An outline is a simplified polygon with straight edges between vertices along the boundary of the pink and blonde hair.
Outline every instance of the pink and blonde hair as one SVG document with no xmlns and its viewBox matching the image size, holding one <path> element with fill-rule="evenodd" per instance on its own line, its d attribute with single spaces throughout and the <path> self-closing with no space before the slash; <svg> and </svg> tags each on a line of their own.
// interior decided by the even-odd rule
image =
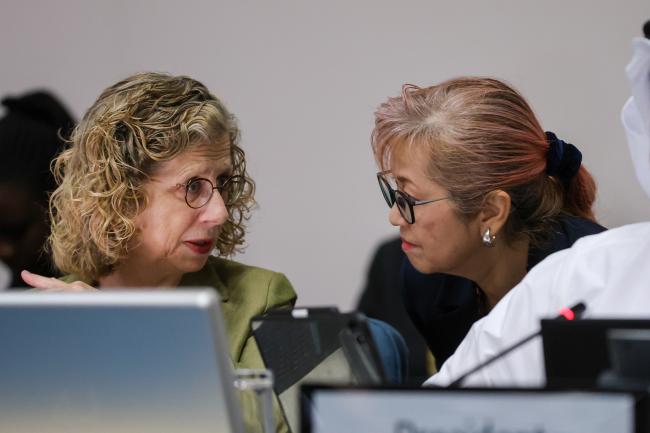
<svg viewBox="0 0 650 433">
<path fill-rule="evenodd" d="M 409 152 L 416 148 L 423 150 L 428 157 L 428 177 L 448 190 L 460 217 L 466 220 L 478 214 L 488 193 L 500 189 L 510 194 L 513 208 L 504 230 L 507 241 L 527 235 L 533 245 L 544 241 L 561 215 L 572 215 L 595 221 L 592 207 L 596 191 L 595 181 L 583 166 L 570 180 L 563 181 L 546 173 L 547 155 L 549 148 L 545 133 L 525 99 L 511 87 L 497 79 L 474 77 L 460 77 L 426 88 L 404 84 L 401 96 L 390 98 L 379 107 L 375 114 L 375 127 L 372 134 L 372 148 L 381 170 L 389 169 L 392 155 L 397 152 Z"/>
</svg>

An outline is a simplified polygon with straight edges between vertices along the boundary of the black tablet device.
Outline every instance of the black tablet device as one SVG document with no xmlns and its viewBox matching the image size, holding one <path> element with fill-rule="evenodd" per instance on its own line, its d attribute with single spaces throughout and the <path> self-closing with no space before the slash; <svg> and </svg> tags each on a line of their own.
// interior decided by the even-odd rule
<svg viewBox="0 0 650 433">
<path fill-rule="evenodd" d="M 365 316 L 359 313 L 341 313 L 335 308 L 299 308 L 292 310 L 272 312 L 253 318 L 251 322 L 253 334 L 266 366 L 274 373 L 274 389 L 279 399 L 286 419 L 292 431 L 297 433 L 299 424 L 299 388 L 302 383 L 346 384 L 378 384 L 384 381 L 385 375 Z"/>
</svg>

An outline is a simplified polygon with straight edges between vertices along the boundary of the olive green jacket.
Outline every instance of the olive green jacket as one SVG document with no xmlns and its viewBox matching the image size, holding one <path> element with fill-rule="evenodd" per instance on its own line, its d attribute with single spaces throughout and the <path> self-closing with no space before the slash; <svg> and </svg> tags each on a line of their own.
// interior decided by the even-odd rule
<svg viewBox="0 0 650 433">
<path fill-rule="evenodd" d="M 256 344 L 251 334 L 249 319 L 273 309 L 290 308 L 295 304 L 296 295 L 289 280 L 282 274 L 220 258 L 211 256 L 201 270 L 183 275 L 179 286 L 184 287 L 195 286 L 216 288 L 221 300 L 221 308 L 229 341 L 229 352 L 235 368 L 264 368 L 264 364 Z M 278 432 L 288 431 L 278 406 L 275 408 Z M 247 424 L 251 422 L 250 403 L 244 402 L 244 417 Z M 81 280 L 75 275 L 69 275 L 61 279 L 67 282 Z"/>
<path fill-rule="evenodd" d="M 206 265 L 197 272 L 185 274 L 179 285 L 183 287 L 192 286 L 210 286 L 215 288 L 220 296 L 221 302 L 221 308 L 229 340 L 229 352 L 236 368 L 263 368 L 264 364 L 252 337 L 250 329 L 250 318 L 276 308 L 291 308 L 295 302 L 296 295 L 288 279 L 282 274 L 259 268 L 245 265 L 230 260 L 214 257 L 210 257 Z"/>
<path fill-rule="evenodd" d="M 250 319 L 254 316 L 264 313 L 272 309 L 291 308 L 295 303 L 296 295 L 288 279 L 282 274 L 220 258 L 210 257 L 206 266 L 198 272 L 185 274 L 179 286 L 213 286 L 221 297 L 221 307 L 229 339 L 229 352 L 236 368 L 264 368 L 264 364 L 250 329 Z M 257 411 L 256 403 L 251 394 L 242 398 L 243 417 L 248 431 L 261 431 L 255 420 Z M 287 433 L 288 429 L 276 399 L 274 406 L 277 433 Z"/>
</svg>

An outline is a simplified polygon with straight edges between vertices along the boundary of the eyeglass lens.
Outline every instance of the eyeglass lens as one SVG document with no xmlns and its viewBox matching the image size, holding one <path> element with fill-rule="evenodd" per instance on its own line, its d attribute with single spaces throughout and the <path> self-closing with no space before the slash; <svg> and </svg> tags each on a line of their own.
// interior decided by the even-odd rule
<svg viewBox="0 0 650 433">
<path fill-rule="evenodd" d="M 211 198 L 213 191 L 213 185 L 206 179 L 193 179 L 187 184 L 186 191 L 186 201 L 189 206 L 197 208 L 206 204 Z"/>
<path fill-rule="evenodd" d="M 390 186 L 384 178 L 380 176 L 378 176 L 378 180 L 382 194 L 389 207 L 392 207 L 394 203 L 394 197 L 392 188 Z"/>
<path fill-rule="evenodd" d="M 189 206 L 193 208 L 199 208 L 206 205 L 211 199 L 215 189 L 217 189 L 226 205 L 228 205 L 236 201 L 240 196 L 243 184 L 241 176 L 232 176 L 222 184 L 215 187 L 208 179 L 200 178 L 191 180 L 187 185 L 186 190 L 186 201 Z"/>
<path fill-rule="evenodd" d="M 395 200 L 398 208 L 401 214 L 408 223 L 413 223 L 413 209 L 408 202 L 401 191 L 395 191 Z"/>
<path fill-rule="evenodd" d="M 385 178 L 378 176 L 379 185 L 383 195 L 389 207 L 391 207 L 396 204 L 401 215 L 407 222 L 412 223 L 413 221 L 413 214 L 412 209 L 407 200 L 401 191 L 392 188 Z"/>
</svg>

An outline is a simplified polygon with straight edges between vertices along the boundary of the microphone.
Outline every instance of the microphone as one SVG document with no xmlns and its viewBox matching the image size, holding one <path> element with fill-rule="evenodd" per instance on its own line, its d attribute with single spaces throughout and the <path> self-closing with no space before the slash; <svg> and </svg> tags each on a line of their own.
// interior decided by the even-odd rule
<svg viewBox="0 0 650 433">
<path fill-rule="evenodd" d="M 526 337 L 500 352 L 492 356 L 465 373 L 448 385 L 448 388 L 456 388 L 461 386 L 463 381 L 469 376 L 498 360 L 541 334 L 541 329 Z M 580 318 L 586 309 L 586 306 L 582 301 L 570 308 L 566 307 L 561 309 L 555 320 L 563 320 L 572 321 Z"/>
<path fill-rule="evenodd" d="M 643 32 L 645 37 L 649 39 L 650 39 L 650 20 L 649 20 L 644 24 L 643 28 Z"/>
</svg>

